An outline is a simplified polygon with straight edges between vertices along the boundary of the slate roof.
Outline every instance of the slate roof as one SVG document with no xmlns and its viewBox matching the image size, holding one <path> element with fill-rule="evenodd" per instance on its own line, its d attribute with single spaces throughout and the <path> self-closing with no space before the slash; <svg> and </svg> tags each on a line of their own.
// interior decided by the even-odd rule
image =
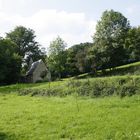
<svg viewBox="0 0 140 140">
<path fill-rule="evenodd" d="M 39 61 L 34 61 L 36 62 L 32 63 L 31 67 L 27 73 L 26 72 L 26 76 L 31 75 L 32 75 L 35 70 L 41 61 L 42 60 L 37 60 Z"/>
</svg>

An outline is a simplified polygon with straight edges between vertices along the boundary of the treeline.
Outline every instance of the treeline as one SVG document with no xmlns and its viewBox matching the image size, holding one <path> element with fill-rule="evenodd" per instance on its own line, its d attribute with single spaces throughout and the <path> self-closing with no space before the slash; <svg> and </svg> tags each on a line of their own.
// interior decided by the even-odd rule
<svg viewBox="0 0 140 140">
<path fill-rule="evenodd" d="M 35 61 L 39 59 L 43 59 L 46 64 L 51 72 L 53 79 L 72 76 L 87 72 L 91 72 L 95 75 L 97 70 L 103 70 L 107 68 L 111 69 L 117 66 L 129 63 L 140 60 L 140 27 L 131 27 L 131 26 L 127 18 L 123 16 L 120 12 L 117 12 L 113 10 L 109 10 L 111 11 L 106 11 L 102 14 L 101 18 L 97 23 L 96 27 L 96 31 L 92 38 L 93 38 L 93 43 L 82 43 L 72 46 L 69 48 L 63 39 L 59 36 L 51 42 L 49 47 L 47 51 L 43 48 L 41 46 L 36 40 L 35 32 L 31 29 L 28 29 L 22 26 L 18 26 L 13 30 L 6 34 L 5 38 L 0 37 L 0 84 L 8 84 L 18 82 L 21 76 L 25 74 L 28 69 L 29 65 L 30 57 Z"/>
<path fill-rule="evenodd" d="M 90 72 L 96 75 L 97 70 L 101 70 L 103 71 L 107 68 L 111 70 L 117 66 L 130 63 L 133 62 L 140 61 L 140 27 L 131 27 L 129 20 L 120 13 L 113 10 L 109 10 L 111 11 L 107 11 L 103 12 L 101 19 L 97 22 L 96 29 L 96 31 L 92 38 L 93 38 L 93 43 L 84 43 L 78 44 L 73 46 L 68 49 L 66 49 L 66 44 L 59 36 L 55 39 L 57 40 L 52 41 L 50 47 L 49 46 L 48 64 L 51 72 L 54 77 L 65 77 L 77 75 L 81 73 Z"/>
</svg>

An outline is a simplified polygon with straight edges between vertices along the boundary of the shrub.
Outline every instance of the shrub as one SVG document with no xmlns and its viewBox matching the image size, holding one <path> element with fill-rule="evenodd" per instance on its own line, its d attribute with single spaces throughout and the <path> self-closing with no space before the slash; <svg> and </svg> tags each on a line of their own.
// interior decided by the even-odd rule
<svg viewBox="0 0 140 140">
<path fill-rule="evenodd" d="M 74 89 L 75 93 L 76 91 L 78 95 L 94 97 L 104 96 L 117 95 L 115 94 L 120 95 L 120 97 L 128 96 L 132 96 L 132 95 L 136 94 L 136 93 L 138 89 L 138 83 L 140 83 L 140 78 L 134 78 L 127 76 L 128 77 L 108 78 L 101 78 L 93 80 L 89 80 L 75 81 L 74 80 L 69 83 L 69 86 Z"/>
<path fill-rule="evenodd" d="M 126 77 L 121 77 L 101 78 L 82 80 L 71 80 L 62 84 L 61 83 L 57 85 L 50 87 L 49 86 L 45 88 L 26 88 L 19 91 L 20 95 L 28 95 L 28 94 L 32 96 L 58 96 L 63 97 L 69 95 L 75 94 L 81 96 L 100 97 L 115 95 L 117 95 L 121 97 L 127 96 L 131 96 L 137 93 L 140 89 L 140 77 L 136 77 L 124 76 Z"/>
</svg>

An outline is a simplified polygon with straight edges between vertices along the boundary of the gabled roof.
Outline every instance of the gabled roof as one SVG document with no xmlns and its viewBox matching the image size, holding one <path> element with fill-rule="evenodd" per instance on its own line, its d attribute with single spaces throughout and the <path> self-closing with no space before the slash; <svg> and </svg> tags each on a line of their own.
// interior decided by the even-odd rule
<svg viewBox="0 0 140 140">
<path fill-rule="evenodd" d="M 26 76 L 31 75 L 32 75 L 35 70 L 42 60 L 37 60 L 39 61 L 34 61 L 36 62 L 32 63 L 31 67 L 27 73 L 26 72 Z"/>
</svg>

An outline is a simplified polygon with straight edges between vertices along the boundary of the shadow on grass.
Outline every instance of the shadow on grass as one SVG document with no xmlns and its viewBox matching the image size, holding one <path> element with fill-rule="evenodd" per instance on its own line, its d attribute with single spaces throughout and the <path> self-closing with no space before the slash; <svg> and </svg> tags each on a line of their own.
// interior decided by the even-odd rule
<svg viewBox="0 0 140 140">
<path fill-rule="evenodd" d="M 4 94 L 8 94 L 13 92 L 17 92 L 22 89 L 24 89 L 30 87 L 31 88 L 32 87 L 36 87 L 41 85 L 41 83 L 37 83 L 33 84 L 16 84 L 12 85 L 0 86 L 0 94 L 3 93 Z"/>
<path fill-rule="evenodd" d="M 13 139 L 9 137 L 6 133 L 2 132 L 0 132 L 0 140 L 14 140 L 14 137 Z"/>
</svg>

